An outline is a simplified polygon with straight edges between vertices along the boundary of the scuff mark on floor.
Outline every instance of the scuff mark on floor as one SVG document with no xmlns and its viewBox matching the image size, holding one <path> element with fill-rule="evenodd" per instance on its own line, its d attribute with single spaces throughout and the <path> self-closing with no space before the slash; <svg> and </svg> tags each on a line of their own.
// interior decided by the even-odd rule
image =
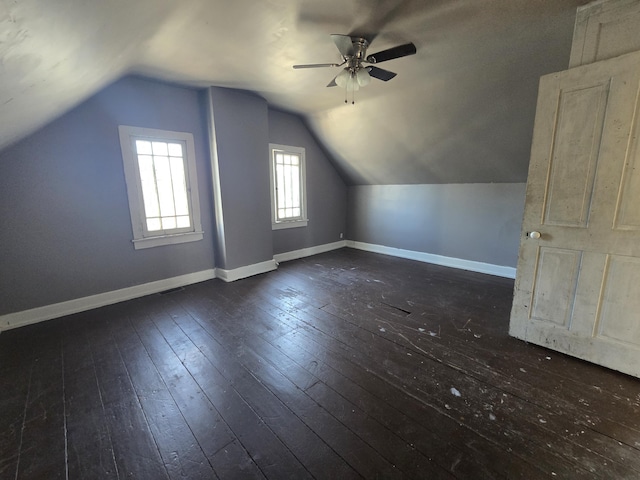
<svg viewBox="0 0 640 480">
<path fill-rule="evenodd" d="M 381 302 L 381 304 L 399 311 L 405 314 L 406 315 L 410 315 L 411 313 L 411 312 L 407 310 L 385 302 Z"/>
</svg>

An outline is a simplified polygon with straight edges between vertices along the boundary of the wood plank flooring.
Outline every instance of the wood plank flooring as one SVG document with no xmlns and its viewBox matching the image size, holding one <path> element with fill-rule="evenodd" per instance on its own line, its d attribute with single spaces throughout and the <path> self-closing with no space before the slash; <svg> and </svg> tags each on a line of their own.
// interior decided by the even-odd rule
<svg viewBox="0 0 640 480">
<path fill-rule="evenodd" d="M 513 284 L 511 280 L 347 249 L 282 264 L 277 271 L 228 284 L 216 280 L 2 333 L 0 337 L 0 479 L 312 479 L 493 479 L 538 478 L 640 479 L 640 380 L 507 337 Z"/>
</svg>

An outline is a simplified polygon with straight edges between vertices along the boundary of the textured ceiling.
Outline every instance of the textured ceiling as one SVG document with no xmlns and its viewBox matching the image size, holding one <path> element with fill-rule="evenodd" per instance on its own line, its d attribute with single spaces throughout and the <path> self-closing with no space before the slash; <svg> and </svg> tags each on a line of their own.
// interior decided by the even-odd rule
<svg viewBox="0 0 640 480">
<path fill-rule="evenodd" d="M 233 0 L 4 0 L 0 0 L 0 149 L 25 136 L 125 74 L 134 73 L 191 86 L 222 86 L 251 90 L 265 97 L 271 105 L 303 115 L 351 184 L 525 182 L 539 76 L 567 68 L 576 7 L 585 0 Z M 344 104 L 344 90 L 324 87 L 338 73 L 337 69 L 292 70 L 292 64 L 338 62 L 340 56 L 330 39 L 329 33 L 362 34 L 374 39 L 369 53 L 411 41 L 417 45 L 418 54 L 379 65 L 399 75 L 387 83 L 376 80 L 356 93 L 355 105 Z"/>
</svg>

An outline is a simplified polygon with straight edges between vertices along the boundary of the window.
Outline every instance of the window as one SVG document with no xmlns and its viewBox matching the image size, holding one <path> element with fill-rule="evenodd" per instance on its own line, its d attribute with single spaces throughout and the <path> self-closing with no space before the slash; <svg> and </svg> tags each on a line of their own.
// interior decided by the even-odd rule
<svg viewBox="0 0 640 480">
<path fill-rule="evenodd" d="M 271 164 L 272 228 L 274 229 L 301 227 L 307 226 L 305 170 L 305 152 L 304 148 L 270 144 Z"/>
<path fill-rule="evenodd" d="M 190 133 L 174 132 L 126 126 L 120 126 L 119 130 L 133 231 L 133 242 L 136 249 L 201 240 L 203 236 L 200 218 L 193 137 Z"/>
</svg>

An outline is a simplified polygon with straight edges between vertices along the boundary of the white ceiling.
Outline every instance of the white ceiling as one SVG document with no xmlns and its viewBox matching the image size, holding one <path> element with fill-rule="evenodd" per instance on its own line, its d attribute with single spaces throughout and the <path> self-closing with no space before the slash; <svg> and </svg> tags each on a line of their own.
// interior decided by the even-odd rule
<svg viewBox="0 0 640 480">
<path fill-rule="evenodd" d="M 352 184 L 525 182 L 539 76 L 567 67 L 576 8 L 583 0 L 225 0 L 0 0 L 0 149 L 37 129 L 125 74 L 132 73 L 197 87 L 214 85 L 251 90 L 265 97 L 272 106 L 303 114 L 312 129 Z M 375 80 L 356 94 L 356 105 L 344 104 L 344 90 L 324 87 L 338 73 L 337 69 L 292 70 L 292 64 L 336 62 L 341 58 L 329 37 L 331 33 L 375 35 L 370 53 L 412 41 L 419 53 L 379 65 L 399 75 L 387 83 Z"/>
</svg>

